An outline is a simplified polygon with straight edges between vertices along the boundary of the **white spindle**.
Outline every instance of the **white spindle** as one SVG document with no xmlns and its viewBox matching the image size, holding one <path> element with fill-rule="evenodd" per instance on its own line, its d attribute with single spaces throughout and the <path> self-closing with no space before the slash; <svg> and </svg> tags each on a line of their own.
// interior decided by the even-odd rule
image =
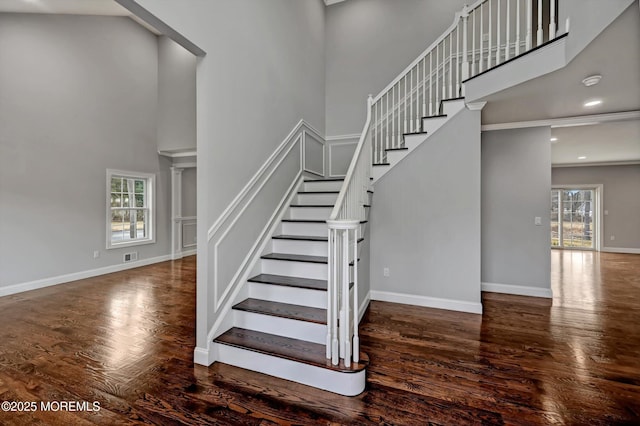
<svg viewBox="0 0 640 426">
<path fill-rule="evenodd" d="M 532 47 L 532 19 L 533 21 L 532 12 L 532 1 L 534 0 L 525 0 L 527 4 L 526 19 L 527 26 L 526 41 L 526 51 L 529 51 Z"/>
<path fill-rule="evenodd" d="M 505 61 L 509 60 L 510 52 L 510 6 L 511 0 L 506 0 L 506 30 L 505 43 L 506 41 L 505 50 Z"/>
<path fill-rule="evenodd" d="M 378 149 L 378 139 L 377 135 L 378 117 L 378 112 L 377 105 L 378 104 L 374 105 L 374 120 L 373 133 L 372 135 L 374 148 L 373 157 L 373 161 L 374 163 L 378 163 L 377 155 Z"/>
<path fill-rule="evenodd" d="M 492 0 L 489 0 L 488 13 L 488 35 L 489 33 L 488 48 L 487 69 L 490 69 L 492 66 L 492 41 L 493 33 L 492 29 L 493 25 L 492 6 Z"/>
<path fill-rule="evenodd" d="M 483 13 L 484 7 L 484 3 L 480 5 L 480 37 L 479 68 L 478 72 L 480 73 L 483 72 L 484 66 L 483 67 L 484 45 L 484 11 Z"/>
<path fill-rule="evenodd" d="M 332 298 L 332 287 L 328 285 L 327 290 L 327 324 L 326 347 L 326 359 L 333 359 L 332 347 L 333 335 L 333 324 L 334 316 Z M 328 272 L 327 276 L 331 278 L 334 269 L 333 262 L 333 254 L 334 246 L 332 238 L 333 230 L 328 226 Z"/>
<path fill-rule="evenodd" d="M 521 0 L 516 0 L 516 39 L 515 54 L 517 57 L 520 53 L 521 34 L 520 30 L 521 26 Z"/>
<path fill-rule="evenodd" d="M 501 60 L 500 61 L 501 47 L 501 0 L 497 0 L 497 10 L 496 33 L 496 65 L 500 64 Z"/>
<path fill-rule="evenodd" d="M 337 247 L 337 232 L 334 228 L 332 231 L 332 239 L 334 247 L 333 256 L 333 265 L 334 265 L 332 273 L 333 279 L 332 292 L 332 309 L 335 319 L 337 319 L 339 314 L 338 305 L 338 275 L 339 269 L 337 263 L 338 258 Z M 333 320 L 332 343 L 332 365 L 338 365 L 339 361 L 339 349 L 338 326 L 338 320 Z"/>
<path fill-rule="evenodd" d="M 427 85 L 426 87 L 427 82 L 426 77 L 426 55 L 423 60 L 423 74 L 422 78 L 423 98 L 422 96 L 423 101 L 422 116 L 426 116 L 427 114 L 427 99 L 426 95 L 427 91 Z"/>
<path fill-rule="evenodd" d="M 449 64 L 449 76 L 448 83 L 449 83 L 448 87 L 449 89 L 447 97 L 452 99 L 453 85 L 453 63 L 452 65 L 453 57 L 453 32 L 451 32 L 449 36 L 449 56 L 448 60 Z"/>
<path fill-rule="evenodd" d="M 390 131 L 389 122 L 390 118 L 389 101 L 389 92 L 387 92 L 386 97 L 386 112 L 385 116 L 386 120 L 385 133 L 386 138 L 385 139 L 385 149 L 391 148 L 390 147 L 390 139 L 389 141 L 390 136 L 389 131 Z M 386 152 L 385 150 L 385 154 L 386 156 Z"/>
<path fill-rule="evenodd" d="M 540 46 L 543 42 L 544 33 L 543 30 L 543 2 L 542 0 L 538 0 L 538 19 L 537 42 L 537 46 Z"/>
<path fill-rule="evenodd" d="M 462 66 L 461 70 L 462 76 L 462 81 L 466 80 L 469 76 L 468 47 L 468 12 L 466 4 L 463 9 L 462 22 L 463 30 L 462 53 Z M 464 95 L 463 91 L 463 87 L 461 82 L 459 88 L 458 96 Z M 473 48 L 473 42 L 472 44 L 472 50 Z"/>
<path fill-rule="evenodd" d="M 399 143 L 398 139 L 396 138 L 395 127 L 395 113 L 396 109 L 395 107 L 396 101 L 395 88 L 395 84 L 392 89 L 392 126 L 391 130 L 392 136 L 392 143 L 393 147 L 398 147 Z"/>
<path fill-rule="evenodd" d="M 455 58 L 456 74 L 456 81 L 454 87 L 454 97 L 459 97 L 460 79 L 460 73 L 461 69 L 460 58 L 461 53 L 460 50 L 460 25 L 456 29 L 456 54 Z"/>
<path fill-rule="evenodd" d="M 556 0 L 551 0 L 550 3 L 550 13 L 549 34 L 549 40 L 553 40 L 556 36 Z"/>
<path fill-rule="evenodd" d="M 354 260 L 353 271 L 354 278 L 353 305 L 353 359 L 354 362 L 359 362 L 359 345 L 358 322 L 358 273 L 358 226 L 352 231 L 354 232 L 353 245 L 353 256 Z M 348 292 L 348 285 L 347 290 Z"/>
<path fill-rule="evenodd" d="M 410 132 L 414 133 L 412 132 L 414 131 L 413 120 L 413 79 L 414 69 L 412 68 L 409 73 L 410 79 L 410 83 L 411 85 L 409 89 L 409 118 L 410 122 L 409 124 Z"/>
<path fill-rule="evenodd" d="M 416 80 L 416 108 L 415 113 L 416 131 L 420 132 L 420 118 L 421 114 L 420 101 L 420 92 L 421 92 L 420 88 L 424 89 L 424 78 L 420 80 L 420 61 L 417 65 Z M 424 59 L 423 61 L 422 73 L 424 76 Z M 422 99 L 424 100 L 424 96 Z"/>
<path fill-rule="evenodd" d="M 433 113 L 432 92 L 432 79 L 433 67 L 432 52 L 430 52 L 429 55 L 429 115 L 430 117 Z"/>
<path fill-rule="evenodd" d="M 404 97 L 403 101 L 404 105 L 403 118 L 404 116 L 404 131 L 405 135 L 408 131 L 407 112 L 407 75 L 405 75 L 404 80 Z"/>
<path fill-rule="evenodd" d="M 476 14 L 475 10 L 473 11 L 472 12 L 472 52 L 471 69 L 470 74 L 471 76 L 476 74 L 476 49 L 475 51 L 476 43 Z"/>
</svg>

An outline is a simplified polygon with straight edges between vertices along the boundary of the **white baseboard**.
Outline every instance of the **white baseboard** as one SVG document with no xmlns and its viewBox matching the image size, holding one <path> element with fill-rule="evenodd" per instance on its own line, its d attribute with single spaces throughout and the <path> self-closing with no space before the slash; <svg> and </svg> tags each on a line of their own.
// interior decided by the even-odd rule
<svg viewBox="0 0 640 426">
<path fill-rule="evenodd" d="M 152 258 L 138 260 L 138 261 L 115 265 L 78 272 L 22 283 L 4 287 L 0 287 L 0 297 L 61 284 L 69 282 L 93 277 L 140 267 L 148 265 L 171 260 L 171 255 L 165 255 Z"/>
<path fill-rule="evenodd" d="M 176 260 L 181 259 L 181 258 L 190 256 L 198 254 L 197 253 L 197 249 L 193 249 L 189 250 L 185 250 L 175 254 L 171 256 L 171 260 Z"/>
<path fill-rule="evenodd" d="M 372 290 L 370 293 L 371 300 L 405 304 L 419 306 L 478 314 L 482 314 L 482 304 L 479 302 L 471 302 L 458 300 L 438 298 L 425 296 Z"/>
<path fill-rule="evenodd" d="M 211 359 L 211 352 L 206 348 L 195 347 L 194 352 L 194 363 L 200 365 L 206 366 L 210 366 L 216 359 Z"/>
<path fill-rule="evenodd" d="M 524 296 L 547 298 L 553 298 L 553 294 L 551 288 L 546 288 L 527 286 L 492 283 L 482 282 L 481 287 L 482 291 Z"/>
<path fill-rule="evenodd" d="M 636 248 L 621 248 L 609 247 L 605 247 L 600 250 L 603 252 L 616 253 L 631 254 L 640 254 L 640 249 Z"/>
<path fill-rule="evenodd" d="M 358 317 L 358 323 L 360 323 L 366 311 L 369 306 L 371 298 L 371 292 L 368 292 L 364 300 L 360 306 L 359 308 Z"/>
</svg>

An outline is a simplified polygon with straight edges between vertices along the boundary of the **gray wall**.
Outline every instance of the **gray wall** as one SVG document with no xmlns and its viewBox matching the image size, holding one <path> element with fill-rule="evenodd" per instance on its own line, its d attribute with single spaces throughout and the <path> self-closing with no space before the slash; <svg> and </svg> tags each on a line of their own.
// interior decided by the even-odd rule
<svg viewBox="0 0 640 426">
<path fill-rule="evenodd" d="M 158 113 L 157 136 L 158 150 L 170 151 L 175 150 L 196 149 L 196 57 L 182 47 L 165 36 L 161 36 L 158 40 Z"/>
<path fill-rule="evenodd" d="M 624 166 L 570 167 L 552 169 L 552 185 L 603 184 L 603 209 L 609 213 L 604 216 L 603 247 L 640 249 L 640 165 L 628 165 Z M 610 240 L 613 234 L 616 240 Z"/>
<path fill-rule="evenodd" d="M 544 288 L 550 289 L 550 205 L 551 171 L 550 127 L 482 132 L 482 282 L 486 283 Z M 541 226 L 534 225 L 534 217 L 541 217 Z"/>
<path fill-rule="evenodd" d="M 422 144 L 406 158 L 376 182 L 371 215 L 371 290 L 475 303 L 480 302 L 480 112 L 465 109 Z M 383 267 L 390 268 L 390 277 L 383 277 Z"/>
<path fill-rule="evenodd" d="M 198 263 L 197 344 L 201 349 L 207 346 L 207 334 L 219 314 L 215 312 L 214 270 L 207 243 L 208 230 L 225 209 L 302 117 L 323 135 L 325 130 L 324 3 L 320 0 L 193 0 L 187 9 L 181 2 L 160 2 L 153 0 L 138 0 L 139 4 L 206 52 L 206 56 L 198 59 L 197 74 L 198 203 L 198 225 L 199 257 L 206 260 Z M 272 212 L 268 204 L 252 211 L 251 215 L 267 219 Z M 238 264 L 246 253 L 241 253 L 233 262 Z M 256 240 L 257 236 L 246 233 L 243 237 Z M 246 246 L 247 241 L 237 241 L 238 246 Z M 276 193 L 269 199 L 281 199 Z"/>
<path fill-rule="evenodd" d="M 0 171 L 0 284 L 5 286 L 123 263 L 122 252 L 138 251 L 140 260 L 168 254 L 170 250 L 169 231 L 169 181 L 168 162 L 159 158 L 156 151 L 157 72 L 157 38 L 128 18 L 6 14 L 0 14 Z M 156 173 L 157 243 L 123 249 L 106 250 L 106 205 L 105 184 L 107 168 Z M 93 250 L 100 250 L 100 258 L 93 260 Z"/>
<path fill-rule="evenodd" d="M 326 17 L 326 134 L 330 136 L 361 133 L 366 117 L 366 101 L 368 94 L 376 95 L 385 87 L 453 23 L 455 13 L 461 10 L 464 4 L 470 2 L 463 0 L 350 0 L 327 7 Z"/>
<path fill-rule="evenodd" d="M 325 155 L 327 167 L 327 175 L 330 177 L 336 177 L 345 176 L 347 172 L 360 138 L 347 138 L 333 141 L 327 141 Z"/>
<path fill-rule="evenodd" d="M 197 186 L 196 177 L 197 173 L 195 168 L 188 168 L 183 170 L 182 177 L 182 216 L 186 217 L 189 216 L 196 216 L 197 210 Z"/>
</svg>

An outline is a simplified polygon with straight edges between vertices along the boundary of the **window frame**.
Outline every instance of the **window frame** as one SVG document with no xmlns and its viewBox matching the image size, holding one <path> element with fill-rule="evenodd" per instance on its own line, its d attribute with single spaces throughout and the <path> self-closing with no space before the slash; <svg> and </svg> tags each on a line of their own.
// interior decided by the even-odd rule
<svg viewBox="0 0 640 426">
<path fill-rule="evenodd" d="M 156 175 L 152 173 L 135 172 L 113 169 L 106 169 L 106 215 L 105 219 L 106 229 L 106 250 L 142 245 L 151 244 L 156 243 L 155 228 L 156 216 L 155 201 Z M 137 210 L 146 209 L 148 212 L 148 232 L 147 237 L 143 238 L 119 242 L 112 242 L 112 233 L 111 222 L 113 209 L 124 210 Z M 146 200 L 146 207 L 141 208 L 131 207 L 111 208 L 111 182 L 113 177 L 141 180 L 146 182 L 145 194 Z"/>
</svg>

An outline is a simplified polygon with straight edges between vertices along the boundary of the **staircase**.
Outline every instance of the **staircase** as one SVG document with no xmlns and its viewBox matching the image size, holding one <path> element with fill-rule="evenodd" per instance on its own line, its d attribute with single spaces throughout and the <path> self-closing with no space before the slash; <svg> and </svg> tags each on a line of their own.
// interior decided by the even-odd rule
<svg viewBox="0 0 640 426">
<path fill-rule="evenodd" d="M 327 316 L 328 234 L 326 222 L 333 208 L 343 183 L 343 179 L 323 179 L 319 180 L 306 180 L 295 196 L 271 241 L 271 247 L 260 259 L 260 274 L 250 278 L 246 284 L 249 296 L 234 305 L 231 312 L 233 327 L 213 340 L 218 362 L 224 363 L 301 383 L 351 397 L 364 391 L 367 356 L 361 352 L 358 361 L 346 366 L 342 359 L 336 366 L 326 357 Z"/>
</svg>

